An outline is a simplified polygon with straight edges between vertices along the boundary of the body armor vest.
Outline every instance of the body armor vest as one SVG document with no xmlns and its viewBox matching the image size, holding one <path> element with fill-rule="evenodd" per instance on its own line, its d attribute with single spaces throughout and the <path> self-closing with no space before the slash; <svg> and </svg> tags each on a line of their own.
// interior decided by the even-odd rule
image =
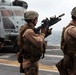
<svg viewBox="0 0 76 75">
<path fill-rule="evenodd" d="M 66 28 L 67 28 L 71 25 L 72 25 L 74 24 L 69 24 L 69 25 L 63 29 L 61 40 L 61 50 L 65 53 L 63 54 L 67 54 L 71 56 L 76 56 L 76 40 L 73 36 L 71 40 L 72 41 L 65 42 L 64 37 L 64 33 Z"/>
<path fill-rule="evenodd" d="M 66 54 L 73 56 L 76 56 L 76 39 L 73 38 L 73 42 L 67 42 L 66 45 Z"/>
<path fill-rule="evenodd" d="M 41 56 L 43 59 L 44 55 L 44 54 L 41 49 L 36 48 L 25 36 L 20 39 L 22 40 L 21 43 L 22 53 L 24 58 L 26 59 L 30 59 L 30 61 L 34 62 L 39 60 Z M 23 29 L 24 29 L 21 35 L 22 37 L 24 33 L 27 29 L 32 29 L 27 25 L 25 25 Z M 35 31 L 34 30 L 34 32 L 35 32 Z M 44 52 L 45 52 L 45 51 L 44 50 Z"/>
</svg>

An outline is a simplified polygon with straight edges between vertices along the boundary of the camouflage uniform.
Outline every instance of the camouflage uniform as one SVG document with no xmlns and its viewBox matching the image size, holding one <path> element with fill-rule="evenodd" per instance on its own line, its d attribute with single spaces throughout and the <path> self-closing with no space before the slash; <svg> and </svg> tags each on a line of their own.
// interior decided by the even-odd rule
<svg viewBox="0 0 76 75">
<path fill-rule="evenodd" d="M 57 63 L 56 66 L 60 74 L 61 75 L 76 75 L 76 7 L 74 7 L 71 12 L 71 16 L 72 20 L 71 21 L 67 26 L 63 28 L 61 39 L 61 50 L 63 51 L 64 57 L 64 58 Z"/>
<path fill-rule="evenodd" d="M 29 25 L 33 27 L 28 27 L 30 26 L 26 24 L 25 26 L 27 27 L 25 32 L 24 32 L 23 36 L 22 40 L 23 38 L 23 47 L 22 47 L 24 51 L 23 54 L 23 59 L 22 66 L 24 70 L 25 75 L 38 75 L 38 61 L 32 62 L 30 60 L 28 55 L 30 48 L 31 50 L 30 42 L 36 46 L 36 48 L 41 49 L 43 48 L 44 42 L 44 38 L 45 34 L 44 33 L 38 34 L 35 33 L 33 29 L 34 29 L 34 25 L 32 24 Z M 27 58 L 26 56 L 27 54 Z M 26 52 L 27 52 L 27 53 L 26 54 Z"/>
<path fill-rule="evenodd" d="M 66 53 L 66 54 L 72 57 L 72 60 L 73 64 L 72 68 L 68 69 L 69 74 L 67 75 L 76 75 L 76 22 L 72 21 L 71 20 L 70 26 L 66 28 L 64 35 L 64 39 L 66 43 L 66 49 L 65 47 Z M 67 64 L 68 64 L 68 63 L 67 62 Z"/>
<path fill-rule="evenodd" d="M 26 22 L 28 23 L 26 24 L 25 25 L 21 27 L 20 32 L 18 36 L 18 41 L 17 41 L 20 52 L 17 53 L 17 57 L 18 61 L 20 64 L 20 71 L 21 73 L 25 73 L 25 75 L 38 75 L 38 63 L 39 59 L 44 57 L 45 49 L 45 43 L 44 38 L 46 34 L 46 37 L 50 35 L 52 30 L 53 29 L 48 29 L 47 31 L 47 27 L 45 24 L 46 27 L 41 27 L 41 32 L 37 32 L 35 28 L 36 25 L 38 20 L 38 16 L 39 16 L 37 12 L 33 11 L 28 11 L 24 13 L 24 17 Z"/>
<path fill-rule="evenodd" d="M 62 35 L 64 39 L 65 40 L 61 42 L 63 42 L 63 45 L 60 45 L 64 48 L 63 49 L 61 48 L 64 54 L 64 58 L 56 64 L 57 69 L 58 68 L 60 75 L 76 75 L 76 22 L 72 21 L 71 21 L 67 27 L 66 27 L 63 35 Z"/>
</svg>

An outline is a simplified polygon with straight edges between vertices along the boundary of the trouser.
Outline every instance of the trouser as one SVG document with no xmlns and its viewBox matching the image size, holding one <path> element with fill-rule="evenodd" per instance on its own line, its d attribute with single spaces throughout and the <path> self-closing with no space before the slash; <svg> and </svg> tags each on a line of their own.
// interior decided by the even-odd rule
<svg viewBox="0 0 76 75">
<path fill-rule="evenodd" d="M 38 68 L 39 70 L 38 66 L 39 68 L 38 64 L 39 66 L 38 61 L 32 62 L 28 59 L 23 58 L 23 62 L 21 63 L 20 68 L 20 70 L 21 68 L 20 73 L 24 73 L 24 75 L 38 75 Z"/>
<path fill-rule="evenodd" d="M 25 74 L 23 75 L 38 75 L 38 66 L 37 65 L 32 63 L 31 66 L 25 69 L 24 70 Z"/>
<path fill-rule="evenodd" d="M 61 75 L 68 75 L 68 73 L 67 68 L 66 70 L 63 66 L 63 59 L 59 61 L 56 65 L 57 68 L 60 74 Z"/>
</svg>

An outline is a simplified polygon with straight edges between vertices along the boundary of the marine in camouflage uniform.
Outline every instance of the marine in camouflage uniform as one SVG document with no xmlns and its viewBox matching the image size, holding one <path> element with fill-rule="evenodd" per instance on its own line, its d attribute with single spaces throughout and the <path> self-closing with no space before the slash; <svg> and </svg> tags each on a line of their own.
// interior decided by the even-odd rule
<svg viewBox="0 0 76 75">
<path fill-rule="evenodd" d="M 38 63 L 39 60 L 38 60 L 36 56 L 35 59 L 32 59 L 32 55 L 30 58 L 30 50 L 38 49 L 36 50 L 40 51 L 38 50 L 44 50 L 45 48 L 44 49 L 45 43 L 44 39 L 45 37 L 46 31 L 46 27 L 41 29 L 41 33 L 39 34 L 36 33 L 35 30 L 34 30 L 38 20 L 38 13 L 34 11 L 27 11 L 24 15 L 25 21 L 28 23 L 26 24 L 25 25 L 21 27 L 20 31 L 24 29 L 25 30 L 23 34 L 21 40 L 22 38 L 22 46 L 21 44 L 23 59 L 21 65 L 21 70 L 22 68 L 24 72 L 22 72 L 26 74 L 24 75 L 38 75 L 39 64 Z M 52 31 L 48 30 L 50 34 L 52 33 L 50 32 Z"/>
<path fill-rule="evenodd" d="M 71 12 L 71 15 L 72 19 L 70 23 L 68 23 L 70 24 L 66 26 L 64 32 L 63 36 L 62 34 L 64 41 L 63 40 L 62 45 L 60 46 L 64 47 L 60 49 L 62 49 L 64 54 L 64 58 L 59 62 L 56 64 L 57 69 L 58 68 L 60 75 L 76 75 L 76 7 L 74 7 Z"/>
</svg>

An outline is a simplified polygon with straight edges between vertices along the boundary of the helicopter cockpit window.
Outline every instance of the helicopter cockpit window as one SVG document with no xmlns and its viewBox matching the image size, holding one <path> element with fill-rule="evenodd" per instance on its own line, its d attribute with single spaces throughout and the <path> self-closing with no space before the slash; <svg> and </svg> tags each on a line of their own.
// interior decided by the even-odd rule
<svg viewBox="0 0 76 75">
<path fill-rule="evenodd" d="M 11 20 L 8 18 L 3 18 L 3 23 L 4 29 L 15 29 L 15 27 Z"/>
<path fill-rule="evenodd" d="M 7 17 L 12 16 L 13 16 L 13 14 L 12 10 L 1 10 L 1 13 L 3 17 L 5 16 L 9 16 Z"/>
<path fill-rule="evenodd" d="M 23 16 L 23 12 L 19 10 L 14 10 L 15 15 L 18 16 Z"/>
</svg>

